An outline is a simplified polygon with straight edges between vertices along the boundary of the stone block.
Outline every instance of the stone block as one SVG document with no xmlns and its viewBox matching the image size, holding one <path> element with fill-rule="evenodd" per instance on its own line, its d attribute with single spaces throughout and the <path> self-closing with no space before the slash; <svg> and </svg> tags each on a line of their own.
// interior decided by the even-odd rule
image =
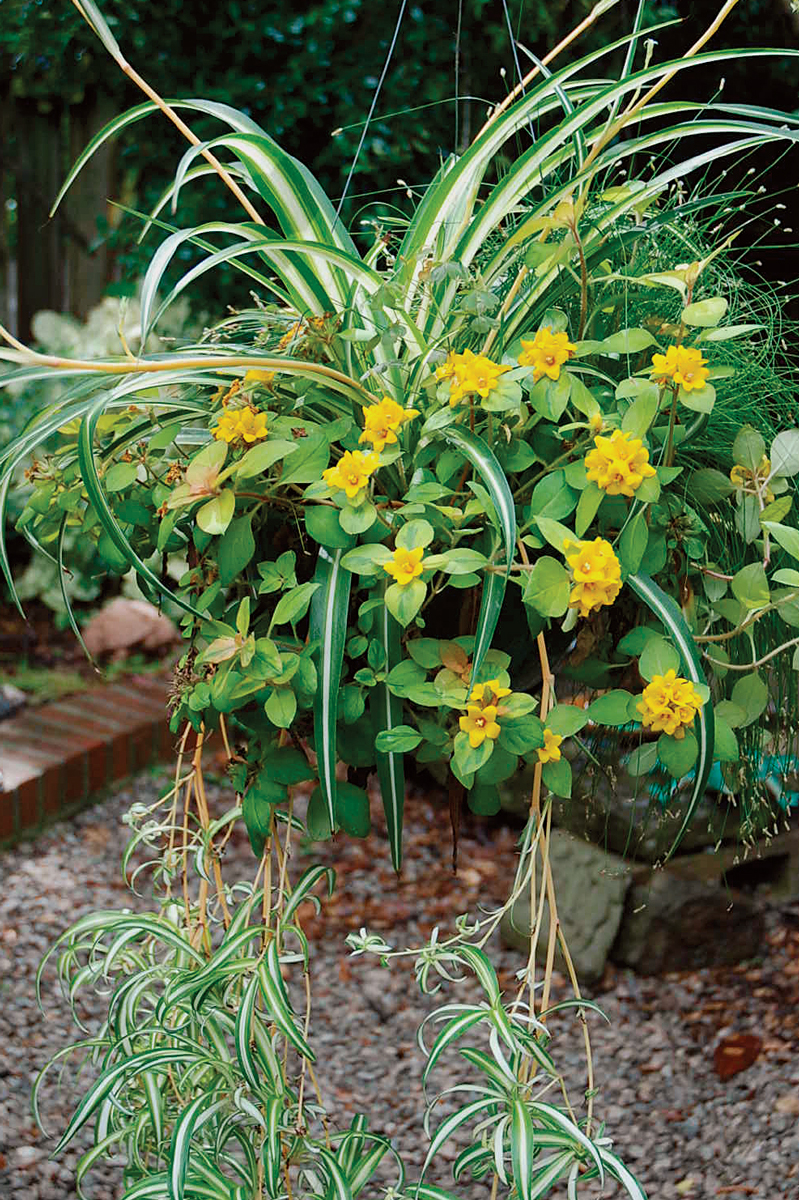
<svg viewBox="0 0 799 1200">
<path fill-rule="evenodd" d="M 588 984 L 601 978 L 611 948 L 618 934 L 625 906 L 625 897 L 632 881 L 630 870 L 623 860 L 562 830 L 553 830 L 550 845 L 550 860 L 555 882 L 558 916 L 580 981 Z M 506 943 L 528 954 L 530 941 L 529 901 L 522 896 L 515 904 L 512 912 L 504 915 L 500 934 Z M 546 960 L 549 930 L 549 908 L 545 903 L 536 959 L 543 964 Z M 555 962 L 563 969 L 564 965 L 558 949 Z"/>
<path fill-rule="evenodd" d="M 610 952 L 611 960 L 643 974 L 657 974 L 732 964 L 757 956 L 762 950 L 765 933 L 762 906 L 750 896 L 724 887 L 717 881 L 690 879 L 667 867 L 637 879 L 628 892 L 621 928 Z"/>
</svg>

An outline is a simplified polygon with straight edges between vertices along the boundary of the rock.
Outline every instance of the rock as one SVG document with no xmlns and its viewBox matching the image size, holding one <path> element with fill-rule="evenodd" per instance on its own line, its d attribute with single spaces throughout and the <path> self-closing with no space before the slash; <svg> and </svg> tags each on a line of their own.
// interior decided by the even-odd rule
<svg viewBox="0 0 799 1200">
<path fill-rule="evenodd" d="M 25 705 L 27 697 L 25 692 L 9 684 L 4 684 L 0 686 L 0 720 L 11 716 Z"/>
<path fill-rule="evenodd" d="M 748 896 L 712 883 L 681 877 L 677 870 L 665 868 L 638 879 L 629 891 L 620 930 L 610 955 L 614 962 L 631 967 L 643 974 L 656 974 L 738 963 L 761 953 L 764 939 L 764 920 L 760 905 Z"/>
<path fill-rule="evenodd" d="M 558 915 L 579 980 L 585 983 L 594 982 L 602 976 L 610 949 L 617 937 L 625 905 L 625 896 L 631 883 L 631 873 L 623 860 L 561 830 L 553 830 L 550 844 L 550 860 L 556 885 Z M 528 953 L 530 941 L 529 900 L 523 896 L 515 904 L 512 912 L 505 915 L 501 924 L 501 935 L 506 944 Z M 548 905 L 544 905 L 542 928 L 537 947 L 537 959 L 542 963 L 546 961 L 549 927 Z M 555 962 L 563 969 L 563 960 L 558 949 Z"/>
<path fill-rule="evenodd" d="M 89 653 L 94 657 L 131 649 L 135 647 L 152 652 L 180 640 L 180 634 L 173 622 L 147 601 L 118 597 L 107 604 L 88 623 L 83 631 L 84 640 Z"/>
</svg>

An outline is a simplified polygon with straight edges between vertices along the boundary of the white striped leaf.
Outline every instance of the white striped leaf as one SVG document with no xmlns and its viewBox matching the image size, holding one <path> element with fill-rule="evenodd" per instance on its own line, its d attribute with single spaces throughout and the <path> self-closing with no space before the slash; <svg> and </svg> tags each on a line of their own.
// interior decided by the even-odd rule
<svg viewBox="0 0 799 1200">
<path fill-rule="evenodd" d="M 695 683 L 708 686 L 697 648 L 690 630 L 676 603 L 648 576 L 637 574 L 628 577 L 627 582 L 665 626 L 679 651 L 686 677 Z M 679 829 L 664 861 L 668 861 L 675 852 L 688 828 L 707 785 L 713 759 L 715 726 L 712 703 L 708 701 L 697 712 L 694 723 L 694 728 L 698 745 L 698 757 L 694 769 L 694 779 L 692 792 Z"/>
<path fill-rule="evenodd" d="M 310 1061 L 315 1062 L 315 1056 L 298 1027 L 283 983 L 276 943 L 273 939 L 268 950 L 266 961 L 261 961 L 258 968 L 258 978 L 268 1017 L 301 1055 Z"/>
<path fill-rule="evenodd" d="M 533 1164 L 536 1152 L 534 1127 L 530 1113 L 525 1103 L 517 1097 L 510 1102 L 510 1130 L 511 1161 L 514 1181 L 521 1200 L 530 1200 L 533 1178 Z"/>
<path fill-rule="evenodd" d="M 382 801 L 386 818 L 392 863 L 397 874 L 401 871 L 404 799 L 405 793 L 404 757 L 402 753 L 376 751 L 376 765 Z M 393 694 L 384 679 L 372 689 L 370 700 L 371 719 L 375 740 L 380 732 L 390 731 L 403 723 L 403 704 L 401 699 Z M 378 623 L 376 634 L 385 653 L 385 675 L 402 661 L 401 632 L 400 627 L 384 603 L 377 612 Z"/>
<path fill-rule="evenodd" d="M 310 609 L 310 639 L 319 643 L 314 655 L 318 682 L 314 700 L 314 734 L 320 787 L 327 807 L 331 830 L 336 829 L 336 728 L 340 684 L 347 628 L 351 574 L 341 566 L 342 550 L 330 552 L 320 546 L 314 580 L 321 585 L 312 598 Z"/>
<path fill-rule="evenodd" d="M 328 898 L 332 896 L 336 880 L 336 873 L 333 868 L 316 865 L 305 870 L 294 887 L 281 917 L 281 924 L 285 926 L 290 923 L 291 919 L 299 905 L 308 899 L 317 899 L 309 894 L 320 879 L 325 878 L 327 882 L 327 892 Z"/>
<path fill-rule="evenodd" d="M 317 1152 L 330 1185 L 329 1195 L 335 1200 L 354 1200 L 349 1182 L 333 1154 L 325 1148 L 319 1147 Z"/>
<path fill-rule="evenodd" d="M 549 1192 L 552 1186 L 571 1165 L 574 1160 L 574 1151 L 568 1150 L 543 1161 L 540 1165 L 531 1183 L 530 1189 L 526 1200 L 538 1200 Z"/>
<path fill-rule="evenodd" d="M 599 1147 L 598 1152 L 609 1173 L 619 1181 L 633 1200 L 647 1200 L 646 1194 L 641 1184 L 616 1155 L 603 1147 Z"/>
<path fill-rule="evenodd" d="M 258 978 L 254 975 L 243 991 L 236 1018 L 235 1031 L 235 1048 L 238 1061 L 243 1074 L 253 1091 L 259 1093 L 261 1086 L 261 1081 L 252 1050 L 253 1029 L 252 1028 L 255 1003 L 258 993 Z"/>
<path fill-rule="evenodd" d="M 573 1144 L 578 1145 L 586 1152 L 593 1162 L 597 1169 L 601 1183 L 604 1183 L 604 1170 L 598 1149 L 594 1144 L 572 1120 L 558 1109 L 553 1106 L 543 1102 L 529 1100 L 527 1104 L 531 1112 L 539 1116 L 545 1124 L 561 1130 L 571 1137 Z"/>
<path fill-rule="evenodd" d="M 423 1179 L 430 1164 L 444 1143 L 463 1125 L 481 1113 L 496 1112 L 497 1108 L 497 1101 L 494 1096 L 480 1098 L 463 1107 L 448 1117 L 439 1125 L 431 1142 L 421 1173 Z"/>
<path fill-rule="evenodd" d="M 441 1030 L 431 1048 L 430 1054 L 422 1075 L 423 1083 L 426 1083 L 430 1073 L 438 1060 L 448 1047 L 468 1030 L 488 1016 L 485 1010 L 478 1010 L 474 1012 L 468 1012 L 461 1014 L 450 1022 Z"/>
<path fill-rule="evenodd" d="M 264 1183 L 267 1196 L 275 1198 L 279 1196 L 281 1192 L 280 1172 L 282 1159 L 280 1132 L 280 1122 L 284 1109 L 283 1098 L 272 1096 L 266 1098 L 263 1103 L 263 1109 L 266 1122 L 266 1133 L 263 1146 L 265 1176 Z"/>
<path fill-rule="evenodd" d="M 195 1061 L 200 1057 L 186 1048 L 171 1048 L 147 1051 L 128 1057 L 120 1063 L 104 1071 L 87 1091 L 76 1108 L 66 1130 L 53 1151 L 55 1157 L 63 1150 L 114 1088 L 128 1078 L 134 1078 L 144 1071 L 182 1062 Z"/>
<path fill-rule="evenodd" d="M 516 521 L 513 497 L 505 474 L 492 450 L 484 440 L 467 429 L 458 425 L 445 427 L 438 435 L 461 452 L 478 472 L 489 493 L 499 522 L 504 560 L 504 572 L 488 572 L 484 578 L 480 612 L 478 618 L 472 662 L 471 685 L 479 684 L 485 654 L 490 647 L 502 607 L 506 584 L 511 572 L 516 540 Z"/>
</svg>

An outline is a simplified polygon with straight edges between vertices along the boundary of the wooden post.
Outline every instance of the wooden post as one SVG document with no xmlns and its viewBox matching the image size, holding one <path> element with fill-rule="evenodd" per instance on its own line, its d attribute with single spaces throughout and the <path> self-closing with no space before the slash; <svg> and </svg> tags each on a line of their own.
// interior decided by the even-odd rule
<svg viewBox="0 0 799 1200">
<path fill-rule="evenodd" d="M 69 312 L 84 320 L 90 309 L 100 301 L 107 285 L 113 277 L 113 258 L 106 244 L 91 250 L 98 236 L 97 217 L 104 214 L 112 224 L 115 217 L 107 211 L 107 201 L 117 196 L 115 141 L 104 144 L 92 157 L 74 181 L 64 201 L 68 216 L 67 233 L 68 237 L 66 299 Z M 88 97 L 84 104 L 69 108 L 69 163 L 73 163 L 94 135 L 115 115 L 116 108 L 108 99 Z"/>
<path fill-rule="evenodd" d="M 14 105 L 13 116 L 17 142 L 15 171 L 17 184 L 18 270 L 18 331 L 23 342 L 30 339 L 32 318 L 36 312 L 45 309 L 61 310 L 63 299 L 64 266 L 60 222 L 49 219 L 48 213 L 61 181 L 61 111 L 58 105 L 42 106 L 35 101 L 17 100 Z"/>
</svg>

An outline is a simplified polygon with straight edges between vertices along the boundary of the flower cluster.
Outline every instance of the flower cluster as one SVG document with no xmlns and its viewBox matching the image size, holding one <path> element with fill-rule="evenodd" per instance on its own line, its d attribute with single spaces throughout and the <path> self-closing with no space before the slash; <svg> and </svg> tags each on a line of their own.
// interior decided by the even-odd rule
<svg viewBox="0 0 799 1200">
<path fill-rule="evenodd" d="M 367 483 L 370 477 L 379 466 L 379 455 L 374 452 L 346 451 L 336 465 L 322 472 L 324 481 L 332 490 L 343 490 L 348 499 L 353 499 Z"/>
<path fill-rule="evenodd" d="M 395 582 L 401 586 L 406 586 L 415 578 L 421 575 L 424 569 L 423 547 L 408 549 L 401 547 L 397 547 L 388 561 L 383 564 L 383 570 L 394 578 Z"/>
<path fill-rule="evenodd" d="M 685 392 L 704 388 L 710 373 L 705 366 L 707 359 L 703 358 L 700 350 L 683 346 L 669 345 L 665 354 L 653 354 L 651 375 L 660 383 L 672 382 L 682 387 Z"/>
<path fill-rule="evenodd" d="M 533 340 L 521 340 L 522 352 L 518 358 L 519 365 L 534 367 L 533 377 L 535 383 L 544 376 L 554 381 L 559 378 L 562 365 L 576 352 L 576 346 L 570 342 L 565 332 L 552 333 L 552 326 L 545 326 L 537 331 Z"/>
<path fill-rule="evenodd" d="M 544 746 L 537 749 L 538 760 L 543 764 L 551 761 L 556 762 L 560 760 L 562 756 L 560 746 L 563 740 L 562 735 L 555 734 L 551 729 L 545 728 L 543 733 L 544 739 Z"/>
<path fill-rule="evenodd" d="M 451 352 L 444 363 L 436 370 L 435 375 L 439 381 L 450 380 L 450 405 L 454 406 L 467 396 L 476 394 L 482 399 L 486 399 L 502 375 L 512 368 L 496 363 L 485 355 L 476 355 L 468 349 L 461 353 Z"/>
<path fill-rule="evenodd" d="M 677 675 L 671 668 L 663 675 L 655 675 L 642 693 L 641 701 L 637 706 L 643 725 L 655 732 L 663 732 L 678 739 L 684 738 L 686 727 L 692 723 L 703 702 L 690 681 Z"/>
<path fill-rule="evenodd" d="M 266 387 L 271 388 L 275 378 L 276 372 L 272 370 L 252 369 L 247 371 L 242 380 L 242 386 L 247 387 L 253 385 L 262 385 Z"/>
<path fill-rule="evenodd" d="M 655 469 L 649 464 L 649 455 L 641 440 L 617 429 L 609 437 L 599 436 L 594 437 L 595 448 L 586 455 L 585 464 L 588 480 L 594 482 L 609 495 L 622 495 L 631 498 L 644 479 L 656 475 Z"/>
<path fill-rule="evenodd" d="M 475 750 L 487 739 L 493 741 L 499 737 L 501 730 L 497 717 L 503 710 L 496 702 L 512 694 L 510 689 L 501 686 L 498 679 L 492 679 L 476 685 L 471 690 L 466 707 L 466 715 L 459 717 L 459 729 L 468 735 L 470 746 Z"/>
<path fill-rule="evenodd" d="M 586 617 L 594 610 L 613 603 L 621 588 L 621 570 L 619 562 L 609 542 L 597 536 L 593 541 L 572 542 L 568 540 L 563 544 L 567 561 L 573 572 L 574 583 L 569 600 L 569 607 L 579 607 L 580 615 Z"/>
<path fill-rule="evenodd" d="M 267 414 L 249 406 L 241 409 L 228 409 L 220 414 L 218 424 L 211 429 L 215 438 L 229 444 L 239 440 L 249 444 L 267 437 Z"/>
<path fill-rule="evenodd" d="M 420 414 L 416 409 L 405 409 L 394 400 L 385 396 L 381 402 L 364 407 L 364 429 L 359 438 L 359 443 L 370 442 L 377 453 L 382 451 L 387 444 L 395 444 L 397 440 L 397 432 L 405 422 L 410 421 Z"/>
</svg>

